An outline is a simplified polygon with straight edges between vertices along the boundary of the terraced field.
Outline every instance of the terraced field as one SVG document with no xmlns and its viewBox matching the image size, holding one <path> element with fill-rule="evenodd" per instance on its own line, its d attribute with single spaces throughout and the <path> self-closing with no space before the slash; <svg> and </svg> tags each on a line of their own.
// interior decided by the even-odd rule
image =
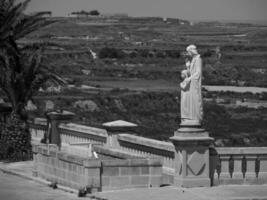
<svg viewBox="0 0 267 200">
<path fill-rule="evenodd" d="M 128 120 L 139 124 L 138 134 L 153 138 L 167 140 L 179 126 L 179 90 L 180 72 L 184 67 L 184 61 L 182 54 L 186 46 L 192 43 L 197 45 L 204 61 L 203 74 L 203 85 L 222 86 L 234 86 L 235 90 L 231 92 L 223 92 L 203 91 L 204 97 L 215 100 L 211 102 L 205 102 L 206 116 L 205 126 L 217 140 L 224 138 L 224 145 L 267 145 L 266 118 L 267 109 L 261 108 L 249 108 L 243 107 L 237 108 L 222 106 L 216 103 L 216 99 L 243 100 L 248 97 L 257 100 L 267 100 L 265 88 L 256 92 L 253 89 L 244 93 L 235 86 L 267 88 L 267 27 L 263 25 L 211 22 L 203 22 L 192 25 L 186 21 L 180 22 L 176 19 L 171 19 L 166 23 L 160 18 L 96 18 L 80 19 L 58 18 L 56 23 L 49 26 L 24 38 L 20 43 L 39 43 L 46 42 L 49 46 L 44 53 L 45 63 L 66 78 L 70 85 L 74 85 L 75 89 L 66 89 L 60 94 L 41 93 L 36 99 L 36 103 L 40 108 L 39 113 L 34 111 L 34 115 L 42 115 L 45 108 L 42 98 L 44 96 L 54 102 L 56 107 L 72 110 L 77 113 L 77 121 L 94 126 L 100 126 L 105 122 L 120 119 Z M 74 108 L 74 103 L 79 99 L 92 101 L 99 107 L 98 111 Z M 80 90 L 80 85 L 95 86 L 98 90 Z M 250 120 L 250 113 L 256 113 L 258 121 L 254 118 Z M 259 137 L 264 138 L 263 142 L 259 142 Z M 244 134 L 248 140 L 243 141 Z M 98 55 L 95 60 L 93 54 Z"/>
</svg>

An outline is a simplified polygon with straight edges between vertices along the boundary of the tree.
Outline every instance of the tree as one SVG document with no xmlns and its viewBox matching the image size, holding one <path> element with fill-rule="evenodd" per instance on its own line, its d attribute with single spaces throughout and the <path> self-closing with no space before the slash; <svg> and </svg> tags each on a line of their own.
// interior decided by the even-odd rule
<svg viewBox="0 0 267 200">
<path fill-rule="evenodd" d="M 2 0 L 0 3 L 0 88 L 8 99 L 12 107 L 12 111 L 10 119 L 4 130 L 0 134 L 0 145 L 5 147 L 4 152 L 0 152 L 0 157 L 4 158 L 19 159 L 24 156 L 28 157 L 31 153 L 31 137 L 27 122 L 27 114 L 24 109 L 27 102 L 29 100 L 35 95 L 41 85 L 48 80 L 58 83 L 63 83 L 64 81 L 58 76 L 42 64 L 41 49 L 37 46 L 31 46 L 31 45 L 22 47 L 18 45 L 17 40 L 24 37 L 28 34 L 48 24 L 52 23 L 52 21 L 48 22 L 42 17 L 44 13 L 37 13 L 30 15 L 25 15 L 24 11 L 31 0 L 26 0 L 20 3 L 16 3 L 15 0 Z"/>
<path fill-rule="evenodd" d="M 97 16 L 100 15 L 99 11 L 97 10 L 93 10 L 88 13 L 91 15 Z"/>
</svg>

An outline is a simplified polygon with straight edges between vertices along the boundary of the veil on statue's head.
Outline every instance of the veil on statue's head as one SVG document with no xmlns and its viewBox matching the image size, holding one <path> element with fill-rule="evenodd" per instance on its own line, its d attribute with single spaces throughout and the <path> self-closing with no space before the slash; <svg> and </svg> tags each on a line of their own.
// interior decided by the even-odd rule
<svg viewBox="0 0 267 200">
<path fill-rule="evenodd" d="M 197 53 L 198 55 L 197 47 L 195 45 L 191 44 L 192 45 L 187 46 L 186 51 L 189 52 L 190 52 L 196 55 Z"/>
</svg>

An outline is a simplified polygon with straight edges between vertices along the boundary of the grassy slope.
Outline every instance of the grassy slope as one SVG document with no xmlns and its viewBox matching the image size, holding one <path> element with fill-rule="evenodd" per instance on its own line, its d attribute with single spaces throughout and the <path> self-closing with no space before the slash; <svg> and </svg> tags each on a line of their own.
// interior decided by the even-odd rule
<svg viewBox="0 0 267 200">
<path fill-rule="evenodd" d="M 140 125 L 138 133 L 147 137 L 166 140 L 177 129 L 179 122 L 179 92 L 177 88 L 179 80 L 179 72 L 183 67 L 183 58 L 179 57 L 175 58 L 154 56 L 150 57 L 143 57 L 141 52 L 145 49 L 155 54 L 171 50 L 183 51 L 186 46 L 191 43 L 196 43 L 202 54 L 206 53 L 204 71 L 204 83 L 234 85 L 241 81 L 245 81 L 247 85 L 267 86 L 266 72 L 262 74 L 250 71 L 255 68 L 267 69 L 266 60 L 267 45 L 261 41 L 267 41 L 266 33 L 267 27 L 254 27 L 249 25 L 205 24 L 179 26 L 175 23 L 165 24 L 157 19 L 129 19 L 121 19 L 121 20 L 112 24 L 103 22 L 91 22 L 87 20 L 63 19 L 56 24 L 36 32 L 28 37 L 23 42 L 37 41 L 41 39 L 49 42 L 54 48 L 46 51 L 46 62 L 77 85 L 86 84 L 100 87 L 123 88 L 128 88 L 128 90 L 114 90 L 110 92 L 98 92 L 89 94 L 79 91 L 70 91 L 60 95 L 46 98 L 54 101 L 58 107 L 62 107 L 77 113 L 77 121 L 94 126 L 100 126 L 105 122 L 120 119 L 131 121 Z M 224 145 L 266 145 L 267 139 L 260 143 L 258 138 L 265 138 L 266 122 L 266 109 L 248 109 L 240 110 L 232 108 L 225 108 L 214 103 L 206 103 L 206 117 L 205 126 L 215 138 L 224 138 Z M 89 52 L 89 48 L 98 53 L 104 47 L 114 48 L 118 50 L 134 50 L 138 55 L 134 57 L 125 56 L 117 59 L 110 58 L 93 60 Z M 98 112 L 91 112 L 83 109 L 73 108 L 73 103 L 79 99 L 89 99 L 94 101 L 100 108 Z M 221 46 L 222 56 L 221 64 L 216 64 L 216 57 L 214 51 L 217 46 Z M 38 103 L 42 109 L 45 103 L 37 97 Z M 90 70 L 89 75 L 83 75 L 82 70 Z M 234 36 L 234 35 L 247 34 L 243 37 Z M 242 138 L 248 138 L 245 142 Z M 89 39 L 84 38 L 89 35 Z M 60 46 L 60 50 L 55 48 Z M 249 140 L 249 144 L 245 143 Z"/>
</svg>

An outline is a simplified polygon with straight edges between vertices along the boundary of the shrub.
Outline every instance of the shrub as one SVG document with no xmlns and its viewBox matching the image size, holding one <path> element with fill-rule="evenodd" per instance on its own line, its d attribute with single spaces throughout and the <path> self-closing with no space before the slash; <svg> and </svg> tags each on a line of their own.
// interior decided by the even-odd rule
<svg viewBox="0 0 267 200">
<path fill-rule="evenodd" d="M 122 58 L 124 57 L 124 53 L 120 50 L 115 48 L 111 48 L 106 47 L 102 48 L 99 52 L 99 58 Z"/>
<path fill-rule="evenodd" d="M 97 10 L 93 10 L 89 12 L 89 15 L 97 16 L 100 15 L 99 11 Z"/>
</svg>

